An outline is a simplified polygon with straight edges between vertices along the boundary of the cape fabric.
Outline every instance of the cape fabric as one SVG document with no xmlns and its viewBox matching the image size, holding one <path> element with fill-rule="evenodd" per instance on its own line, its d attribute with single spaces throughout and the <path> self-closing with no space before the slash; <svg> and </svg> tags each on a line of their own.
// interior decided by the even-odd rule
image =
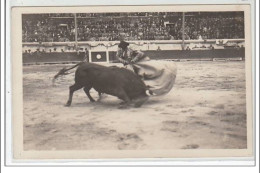
<svg viewBox="0 0 260 173">
<path fill-rule="evenodd" d="M 138 75 L 142 77 L 146 85 L 149 86 L 151 91 L 156 95 L 163 95 L 168 93 L 173 88 L 175 81 L 177 73 L 177 68 L 174 62 L 168 61 L 150 60 L 148 61 L 142 61 L 132 65 L 128 65 L 127 68 L 131 70 L 134 70 Z"/>
</svg>

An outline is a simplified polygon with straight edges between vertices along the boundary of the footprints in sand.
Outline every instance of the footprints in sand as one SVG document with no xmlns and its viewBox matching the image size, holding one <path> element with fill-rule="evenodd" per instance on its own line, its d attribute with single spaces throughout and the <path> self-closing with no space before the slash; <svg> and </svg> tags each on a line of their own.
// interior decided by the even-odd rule
<svg viewBox="0 0 260 173">
<path fill-rule="evenodd" d="M 187 110 L 183 110 L 180 112 L 185 113 L 193 113 L 194 111 L 194 109 L 189 109 Z"/>
<path fill-rule="evenodd" d="M 186 122 L 178 121 L 173 120 L 171 121 L 163 121 L 162 124 L 163 128 L 162 126 L 161 131 L 165 131 L 167 133 L 168 131 L 168 135 L 169 139 L 171 137 L 175 138 L 175 140 L 182 140 L 187 141 L 187 140 L 190 135 L 188 132 L 189 131 L 184 130 L 190 125 Z M 199 148 L 199 145 L 197 144 L 188 144 L 179 148 L 181 149 L 195 149 Z M 200 123 L 196 121 L 195 123 L 201 124 Z M 169 131 L 170 133 L 171 135 L 169 135 Z M 174 136 L 172 136 L 173 133 Z"/>
<path fill-rule="evenodd" d="M 195 144 L 191 144 L 187 145 L 181 148 L 182 149 L 195 149 L 199 148 L 199 145 Z"/>
<path fill-rule="evenodd" d="M 177 121 L 163 121 L 162 123 L 163 127 L 160 129 L 163 131 L 178 132 L 180 128 L 180 125 L 181 123 Z"/>
<path fill-rule="evenodd" d="M 127 133 L 121 133 L 114 129 L 99 127 L 96 122 L 84 122 L 78 123 L 72 122 L 70 125 L 62 123 L 58 124 L 43 121 L 33 125 L 24 125 L 25 134 L 24 138 L 25 150 L 31 149 L 42 150 L 50 150 L 54 148 L 65 149 L 71 149 L 72 146 L 74 150 L 75 149 L 93 149 L 98 148 L 102 145 L 106 148 L 110 149 L 127 150 L 132 150 L 139 149 L 145 145 L 142 138 L 138 134 L 140 130 L 137 132 Z M 31 139 L 34 136 L 38 136 L 37 141 Z M 79 143 L 82 141 L 89 141 L 85 143 Z M 94 144 L 90 141 L 95 141 Z"/>
<path fill-rule="evenodd" d="M 225 105 L 221 104 L 218 104 L 212 108 L 220 109 L 224 109 L 225 107 Z"/>
<path fill-rule="evenodd" d="M 137 149 L 140 144 L 141 141 L 142 143 L 142 140 L 138 135 L 134 133 L 129 133 L 131 134 L 119 134 L 117 137 L 117 142 L 121 143 L 119 144 L 118 145 L 118 149 L 120 150 L 129 149 L 127 150 L 132 149 Z"/>
<path fill-rule="evenodd" d="M 175 121 L 164 121 L 161 123 L 168 125 L 177 125 L 181 122 Z"/>
<path fill-rule="evenodd" d="M 166 105 L 166 107 L 173 107 L 173 105 L 169 104 L 170 105 Z"/>
<path fill-rule="evenodd" d="M 219 113 L 215 111 L 211 111 L 206 114 L 211 115 L 217 115 Z"/>
<path fill-rule="evenodd" d="M 200 121 L 196 121 L 192 122 L 192 124 L 204 126 L 210 126 L 210 124 L 206 122 Z"/>
</svg>

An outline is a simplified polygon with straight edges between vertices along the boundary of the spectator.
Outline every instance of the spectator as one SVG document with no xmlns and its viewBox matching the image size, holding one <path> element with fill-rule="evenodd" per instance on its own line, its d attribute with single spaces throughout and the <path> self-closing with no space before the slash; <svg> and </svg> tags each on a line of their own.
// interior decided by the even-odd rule
<svg viewBox="0 0 260 173">
<path fill-rule="evenodd" d="M 214 50 L 214 48 L 212 44 L 210 44 L 209 49 Z"/>
<path fill-rule="evenodd" d="M 191 50 L 189 46 L 187 46 L 186 50 Z"/>
<path fill-rule="evenodd" d="M 77 19 L 78 25 L 77 29 L 78 37 L 78 41 L 113 41 L 121 39 L 130 40 L 152 40 L 156 39 L 161 40 L 167 40 L 171 39 L 180 40 L 182 39 L 182 13 L 170 13 L 165 13 L 87 13 L 85 14 L 81 13 L 77 14 L 78 20 Z M 216 13 L 212 12 L 196 12 L 192 13 L 186 13 L 184 33 L 185 40 L 206 39 L 225 39 L 244 38 L 244 20 L 243 13 L 227 12 Z M 75 29 L 73 15 L 71 14 L 24 14 L 22 24 L 22 36 L 23 42 L 67 42 L 75 40 Z"/>
</svg>

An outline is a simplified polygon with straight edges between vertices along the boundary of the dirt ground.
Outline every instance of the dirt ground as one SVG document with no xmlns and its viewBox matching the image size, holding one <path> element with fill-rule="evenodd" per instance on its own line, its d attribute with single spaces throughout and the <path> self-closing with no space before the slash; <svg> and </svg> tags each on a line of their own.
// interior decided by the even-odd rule
<svg viewBox="0 0 260 173">
<path fill-rule="evenodd" d="M 171 92 L 164 96 L 158 97 L 152 97 L 140 108 L 118 109 L 118 105 L 121 101 L 114 96 L 104 95 L 102 100 L 94 103 L 90 103 L 83 90 L 75 92 L 71 107 L 63 107 L 68 98 L 69 88 L 74 82 L 74 73 L 62 77 L 57 80 L 55 86 L 52 86 L 52 77 L 63 67 L 68 65 L 35 65 L 23 67 L 24 123 L 24 150 L 125 150 L 174 149 L 218 149 L 247 148 L 246 115 L 245 72 L 245 62 L 222 62 L 192 61 L 190 62 L 176 62 L 178 68 L 178 72 L 175 85 Z M 91 90 L 92 98 L 98 99 L 97 93 Z"/>
</svg>

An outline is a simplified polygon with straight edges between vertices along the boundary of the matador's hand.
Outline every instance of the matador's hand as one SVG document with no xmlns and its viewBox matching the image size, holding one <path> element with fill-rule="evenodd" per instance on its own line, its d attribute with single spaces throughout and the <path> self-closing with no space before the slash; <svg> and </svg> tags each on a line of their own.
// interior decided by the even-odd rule
<svg viewBox="0 0 260 173">
<path fill-rule="evenodd" d="M 136 63 L 137 61 L 137 59 L 135 58 L 131 60 L 131 63 Z"/>
</svg>

